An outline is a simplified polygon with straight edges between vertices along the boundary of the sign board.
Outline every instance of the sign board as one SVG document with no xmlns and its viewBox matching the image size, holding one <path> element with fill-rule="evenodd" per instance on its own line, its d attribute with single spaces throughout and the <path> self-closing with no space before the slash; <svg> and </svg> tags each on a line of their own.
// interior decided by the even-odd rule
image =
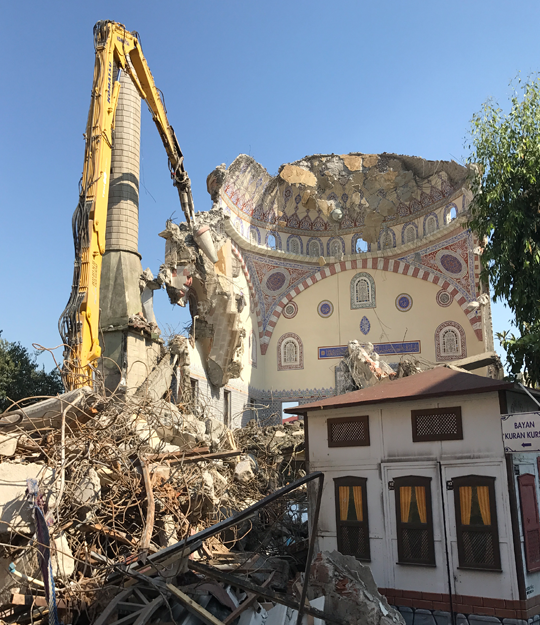
<svg viewBox="0 0 540 625">
<path fill-rule="evenodd" d="M 536 452 L 540 451 L 540 411 L 536 412 L 527 412 L 501 415 L 502 423 L 502 433 L 505 452 L 521 452 L 532 451 Z"/>
</svg>

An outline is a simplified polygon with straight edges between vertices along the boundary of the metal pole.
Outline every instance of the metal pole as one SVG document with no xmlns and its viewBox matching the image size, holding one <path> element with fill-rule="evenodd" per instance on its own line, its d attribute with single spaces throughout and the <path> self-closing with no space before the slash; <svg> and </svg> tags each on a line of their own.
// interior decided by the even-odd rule
<svg viewBox="0 0 540 625">
<path fill-rule="evenodd" d="M 300 604 L 296 625 L 301 625 L 309 583 L 310 571 L 318 525 L 318 521 L 321 503 L 324 480 L 324 474 L 321 473 L 317 482 L 318 490 L 315 508 L 311 525 L 311 533 L 304 576 L 304 581 L 300 600 Z"/>
<path fill-rule="evenodd" d="M 442 475 L 442 466 L 440 461 L 438 461 L 439 475 L 441 494 L 444 539 L 446 563 L 449 599 L 450 605 L 451 621 L 452 625 L 455 625 L 456 621 L 456 616 L 453 607 L 453 598 L 451 580 L 451 575 L 449 554 L 447 530 L 446 513 L 443 478 Z"/>
</svg>

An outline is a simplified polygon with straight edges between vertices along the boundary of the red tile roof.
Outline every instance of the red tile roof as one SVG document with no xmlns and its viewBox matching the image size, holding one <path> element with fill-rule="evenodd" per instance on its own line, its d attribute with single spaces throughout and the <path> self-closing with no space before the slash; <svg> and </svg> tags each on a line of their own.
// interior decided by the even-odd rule
<svg viewBox="0 0 540 625">
<path fill-rule="evenodd" d="M 456 371 L 442 366 L 415 375 L 391 381 L 385 381 L 368 388 L 328 398 L 312 403 L 290 408 L 283 410 L 289 414 L 304 414 L 310 410 L 337 408 L 359 405 L 412 400 L 434 397 L 491 392 L 502 390 L 509 390 L 514 388 L 514 384 L 469 373 Z"/>
</svg>

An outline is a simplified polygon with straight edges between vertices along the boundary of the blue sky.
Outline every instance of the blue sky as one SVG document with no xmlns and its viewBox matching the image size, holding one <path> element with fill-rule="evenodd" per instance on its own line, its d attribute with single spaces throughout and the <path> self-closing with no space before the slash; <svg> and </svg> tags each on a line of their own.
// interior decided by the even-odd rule
<svg viewBox="0 0 540 625">
<path fill-rule="evenodd" d="M 0 179 L 2 215 L 0 226 L 0 261 L 3 272 L 0 324 L 5 339 L 51 346 L 58 345 L 57 321 L 70 292 L 73 261 L 71 216 L 77 200 L 83 157 L 83 136 L 89 104 L 93 67 L 92 25 L 99 19 L 113 19 L 140 33 L 143 49 L 159 88 L 163 91 L 170 119 L 183 150 L 192 181 L 196 210 L 208 210 L 211 204 L 205 184 L 207 174 L 220 162 L 229 165 L 240 152 L 250 154 L 274 174 L 281 164 L 312 153 L 393 152 L 433 159 L 464 159 L 464 141 L 471 116 L 489 96 L 506 104 L 511 79 L 521 72 L 524 76 L 538 69 L 538 30 L 540 3 L 532 1 L 338 1 L 280 1 L 116 2 L 21 2 L 4 4 L 1 45 L 4 95 L 1 101 Z M 143 109 L 139 244 L 143 265 L 156 273 L 163 257 L 163 240 L 157 236 L 169 216 L 181 214 L 177 194 L 170 182 L 165 154 L 149 114 Z M 155 295 L 157 319 L 163 331 L 180 331 L 186 320 L 178 307 L 171 307 L 163 290 Z M 509 313 L 497 304 L 494 311 L 496 331 L 508 328 Z"/>
</svg>

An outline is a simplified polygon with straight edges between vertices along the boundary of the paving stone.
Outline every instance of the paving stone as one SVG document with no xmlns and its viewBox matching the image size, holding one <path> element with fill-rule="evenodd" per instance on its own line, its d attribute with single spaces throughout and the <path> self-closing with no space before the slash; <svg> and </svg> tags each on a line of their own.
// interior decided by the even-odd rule
<svg viewBox="0 0 540 625">
<path fill-rule="evenodd" d="M 406 625 L 413 625 L 414 619 L 414 612 L 411 608 L 403 606 L 398 606 L 398 609 L 405 621 Z"/>
<path fill-rule="evenodd" d="M 451 616 L 450 612 L 436 610 L 432 612 L 437 625 L 451 625 Z"/>
<path fill-rule="evenodd" d="M 437 625 L 437 624 L 431 611 L 424 609 L 416 609 L 414 616 L 414 625 Z"/>
</svg>

